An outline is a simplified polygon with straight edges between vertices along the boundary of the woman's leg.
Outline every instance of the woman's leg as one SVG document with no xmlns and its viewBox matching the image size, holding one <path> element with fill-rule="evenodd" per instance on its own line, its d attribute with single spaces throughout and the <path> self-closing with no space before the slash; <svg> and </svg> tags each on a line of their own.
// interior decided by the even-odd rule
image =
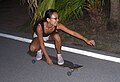
<svg viewBox="0 0 120 82">
<path fill-rule="evenodd" d="M 29 46 L 29 50 L 32 52 L 35 52 L 39 50 L 40 49 L 39 42 L 38 38 L 37 37 L 33 39 Z"/>
<path fill-rule="evenodd" d="M 36 60 L 38 60 L 42 59 L 43 52 L 41 51 L 38 38 L 37 37 L 33 39 L 29 47 L 29 50 L 32 52 L 37 52 Z M 46 62 L 50 65 L 54 64 L 52 62 L 52 61 L 49 56 L 46 58 Z M 47 40 L 47 39 L 46 38 L 46 40 Z M 46 57 L 46 56 L 45 55 L 45 57 Z"/>
<path fill-rule="evenodd" d="M 55 47 L 57 54 L 61 54 L 61 44 L 62 44 L 60 35 L 57 31 L 56 33 L 51 34 L 49 38 L 49 39 L 54 41 L 55 43 Z"/>
<path fill-rule="evenodd" d="M 55 48 L 57 53 L 58 61 L 59 66 L 60 65 L 64 64 L 64 61 L 61 54 L 61 47 L 62 41 L 61 43 L 61 38 L 58 32 L 56 33 L 54 33 L 50 35 L 50 40 L 54 40 L 55 44 Z"/>
<path fill-rule="evenodd" d="M 42 52 L 39 45 L 39 41 L 37 37 L 33 39 L 29 47 L 29 50 L 32 52 L 36 52 L 37 53 L 36 58 L 36 60 L 41 60 L 42 58 L 43 53 Z"/>
</svg>

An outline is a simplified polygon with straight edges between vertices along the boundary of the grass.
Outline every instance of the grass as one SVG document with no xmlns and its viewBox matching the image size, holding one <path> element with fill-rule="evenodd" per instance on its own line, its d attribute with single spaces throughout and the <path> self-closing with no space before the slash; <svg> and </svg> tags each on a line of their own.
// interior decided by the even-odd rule
<svg viewBox="0 0 120 82">
<path fill-rule="evenodd" d="M 88 19 L 82 18 L 84 19 L 81 19 L 77 21 L 78 20 L 73 20 L 66 23 L 65 25 L 69 27 L 69 28 L 74 30 L 81 34 L 89 39 L 94 39 L 96 43 L 96 46 L 92 47 L 86 44 L 82 41 L 70 36 L 71 35 L 67 35 L 63 33 L 62 34 L 62 38 L 64 42 L 76 45 L 77 46 L 81 46 L 88 47 L 99 50 L 106 51 L 114 53 L 120 54 L 120 31 L 119 33 L 120 29 L 117 29 L 113 31 L 108 31 L 106 28 L 106 23 L 102 24 L 99 28 L 101 29 L 95 30 L 96 28 L 94 27 L 98 27 L 94 24 L 95 23 L 91 24 L 90 19 L 86 18 Z M 105 20 L 107 20 L 106 18 Z"/>
</svg>

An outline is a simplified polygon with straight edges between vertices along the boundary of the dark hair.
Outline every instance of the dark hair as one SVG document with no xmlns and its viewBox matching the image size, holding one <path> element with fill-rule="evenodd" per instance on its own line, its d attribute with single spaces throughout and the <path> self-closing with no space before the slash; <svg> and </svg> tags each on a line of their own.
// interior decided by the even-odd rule
<svg viewBox="0 0 120 82">
<path fill-rule="evenodd" d="M 51 17 L 54 12 L 58 12 L 54 9 L 48 9 L 45 13 L 44 21 L 45 20 L 46 22 L 47 18 L 51 18 Z"/>
<path fill-rule="evenodd" d="M 36 31 L 36 28 L 39 22 L 40 23 L 42 21 L 47 21 L 47 18 L 51 18 L 51 17 L 54 12 L 58 12 L 54 9 L 48 9 L 45 13 L 45 17 L 41 19 L 37 20 L 36 21 L 33 27 L 33 30 Z"/>
</svg>

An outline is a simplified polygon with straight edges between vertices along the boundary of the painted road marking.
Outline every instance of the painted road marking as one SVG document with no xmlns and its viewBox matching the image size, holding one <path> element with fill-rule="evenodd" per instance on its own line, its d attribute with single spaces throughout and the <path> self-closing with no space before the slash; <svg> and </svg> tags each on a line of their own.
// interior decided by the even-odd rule
<svg viewBox="0 0 120 82">
<path fill-rule="evenodd" d="M 82 55 L 89 56 L 94 58 L 103 59 L 101 60 L 106 60 L 114 62 L 120 63 L 120 58 L 115 57 L 111 56 L 108 56 L 104 54 L 105 55 L 101 54 L 92 52 L 78 49 L 72 48 L 70 47 L 62 46 L 62 49 L 61 50 L 70 52 Z M 3 37 L 15 40 L 24 42 L 29 43 L 33 40 L 21 37 L 11 35 L 2 33 L 0 33 L 0 36 Z M 54 45 L 54 44 L 49 43 L 45 43 L 45 46 L 51 48 L 55 48 Z"/>
</svg>

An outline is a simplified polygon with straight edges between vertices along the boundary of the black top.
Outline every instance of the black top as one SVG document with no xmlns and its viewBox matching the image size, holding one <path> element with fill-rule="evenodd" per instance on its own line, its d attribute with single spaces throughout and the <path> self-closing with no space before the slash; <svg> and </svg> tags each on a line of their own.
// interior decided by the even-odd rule
<svg viewBox="0 0 120 82">
<path fill-rule="evenodd" d="M 55 32 L 57 32 L 56 26 L 53 32 L 47 33 L 44 32 L 44 22 L 45 22 L 43 18 L 42 20 L 41 20 L 35 24 L 34 29 L 33 27 L 34 32 L 38 35 L 37 32 L 36 28 L 37 30 L 37 25 L 40 24 L 41 24 L 42 27 L 43 37 L 46 37 Z"/>
</svg>

